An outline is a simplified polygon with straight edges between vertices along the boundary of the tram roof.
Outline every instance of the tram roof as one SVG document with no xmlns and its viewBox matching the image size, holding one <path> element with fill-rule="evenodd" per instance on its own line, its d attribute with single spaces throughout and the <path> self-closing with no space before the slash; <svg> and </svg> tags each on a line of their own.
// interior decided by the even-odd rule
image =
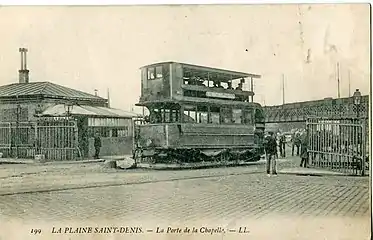
<svg viewBox="0 0 373 240">
<path fill-rule="evenodd" d="M 261 78 L 261 75 L 249 73 L 235 71 L 218 68 L 196 65 L 186 63 L 169 61 L 167 62 L 161 62 L 155 63 L 141 67 L 141 68 L 150 67 L 156 66 L 162 64 L 167 64 L 176 63 L 181 64 L 184 70 L 184 72 L 190 73 L 191 76 L 206 78 L 210 73 L 211 75 L 210 76 L 215 78 L 216 80 L 225 81 L 233 80 L 247 77 L 256 78 Z"/>
</svg>

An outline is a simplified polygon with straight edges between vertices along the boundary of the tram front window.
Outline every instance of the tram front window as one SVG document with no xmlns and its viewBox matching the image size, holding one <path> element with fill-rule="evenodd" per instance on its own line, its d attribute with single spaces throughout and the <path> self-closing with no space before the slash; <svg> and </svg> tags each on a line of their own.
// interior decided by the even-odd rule
<svg viewBox="0 0 373 240">
<path fill-rule="evenodd" d="M 147 71 L 147 79 L 150 80 L 155 79 L 155 69 L 153 68 L 148 68 Z"/>
<path fill-rule="evenodd" d="M 156 78 L 162 78 L 163 76 L 163 67 L 161 66 L 157 66 L 155 69 L 156 74 Z"/>
<path fill-rule="evenodd" d="M 179 110 L 177 109 L 152 109 L 150 112 L 150 122 L 153 123 L 169 123 L 178 122 L 179 120 Z"/>
</svg>

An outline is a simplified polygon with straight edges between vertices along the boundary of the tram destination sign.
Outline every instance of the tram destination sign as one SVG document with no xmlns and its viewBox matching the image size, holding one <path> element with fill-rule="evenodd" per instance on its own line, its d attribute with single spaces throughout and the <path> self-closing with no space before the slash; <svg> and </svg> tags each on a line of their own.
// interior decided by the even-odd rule
<svg viewBox="0 0 373 240">
<path fill-rule="evenodd" d="M 217 98 L 232 99 L 235 99 L 235 94 L 224 93 L 212 92 L 206 92 L 206 96 L 208 97 Z"/>
</svg>

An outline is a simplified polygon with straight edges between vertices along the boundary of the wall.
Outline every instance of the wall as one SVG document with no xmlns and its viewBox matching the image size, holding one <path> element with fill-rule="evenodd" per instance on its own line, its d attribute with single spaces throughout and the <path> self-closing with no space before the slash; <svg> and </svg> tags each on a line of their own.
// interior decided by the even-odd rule
<svg viewBox="0 0 373 240">
<path fill-rule="evenodd" d="M 19 118 L 20 121 L 35 121 L 36 117 L 34 116 L 37 111 L 42 111 L 51 106 L 55 104 L 44 101 L 43 102 L 39 101 L 33 101 L 31 100 L 26 102 L 24 101 L 20 102 L 8 103 L 4 103 L 0 102 L 0 114 L 3 116 L 0 116 L 0 121 L 13 121 L 15 122 L 17 118 L 17 105 L 19 104 L 21 111 Z M 4 110 L 11 110 L 9 109 L 13 109 L 13 111 L 10 111 L 4 112 Z"/>
<path fill-rule="evenodd" d="M 101 138 L 102 148 L 101 146 L 100 152 L 100 156 L 105 156 L 126 155 L 132 155 L 132 150 L 133 142 L 132 137 L 110 137 L 106 138 Z M 94 139 L 90 137 L 89 142 L 89 151 L 88 156 L 89 158 L 93 158 L 95 152 L 94 143 Z"/>
</svg>

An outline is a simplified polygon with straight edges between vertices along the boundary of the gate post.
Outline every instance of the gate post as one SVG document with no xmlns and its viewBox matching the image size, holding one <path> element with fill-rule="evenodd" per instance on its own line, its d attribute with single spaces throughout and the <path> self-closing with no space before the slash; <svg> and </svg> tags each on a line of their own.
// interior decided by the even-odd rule
<svg viewBox="0 0 373 240">
<path fill-rule="evenodd" d="M 73 129 L 74 133 L 74 146 L 75 144 L 74 148 L 76 152 L 77 153 L 73 154 L 75 159 L 73 160 L 78 160 L 77 157 L 78 154 L 80 153 L 79 148 L 79 138 L 78 133 L 79 129 L 78 128 L 77 121 L 78 120 L 74 119 L 74 131 Z M 81 157 L 80 155 L 79 157 Z"/>
<path fill-rule="evenodd" d="M 366 129 L 365 122 L 364 124 L 361 120 L 360 125 L 361 123 L 361 128 L 362 134 L 361 132 L 362 138 L 361 145 L 361 149 L 362 155 L 361 153 L 362 159 L 362 170 L 361 175 L 364 176 L 365 176 L 365 168 L 366 146 Z"/>
<path fill-rule="evenodd" d="M 310 157 L 313 153 L 312 154 L 313 148 L 311 148 L 312 144 L 312 140 L 310 132 L 311 132 L 310 127 L 314 126 L 310 123 L 312 123 L 312 121 L 310 121 L 310 117 L 307 117 L 306 120 L 306 124 L 305 128 L 306 132 L 306 136 L 307 144 L 306 142 L 307 158 L 307 166 L 312 165 L 313 165 L 312 158 L 313 157 Z M 311 160 L 311 165 L 310 162 L 310 158 Z"/>
<path fill-rule="evenodd" d="M 38 145 L 39 147 L 38 140 L 38 122 L 35 122 L 34 125 L 35 128 L 34 135 L 35 133 L 34 138 L 34 145 L 35 151 L 34 155 L 38 155 L 39 153 L 39 149 Z"/>
</svg>

